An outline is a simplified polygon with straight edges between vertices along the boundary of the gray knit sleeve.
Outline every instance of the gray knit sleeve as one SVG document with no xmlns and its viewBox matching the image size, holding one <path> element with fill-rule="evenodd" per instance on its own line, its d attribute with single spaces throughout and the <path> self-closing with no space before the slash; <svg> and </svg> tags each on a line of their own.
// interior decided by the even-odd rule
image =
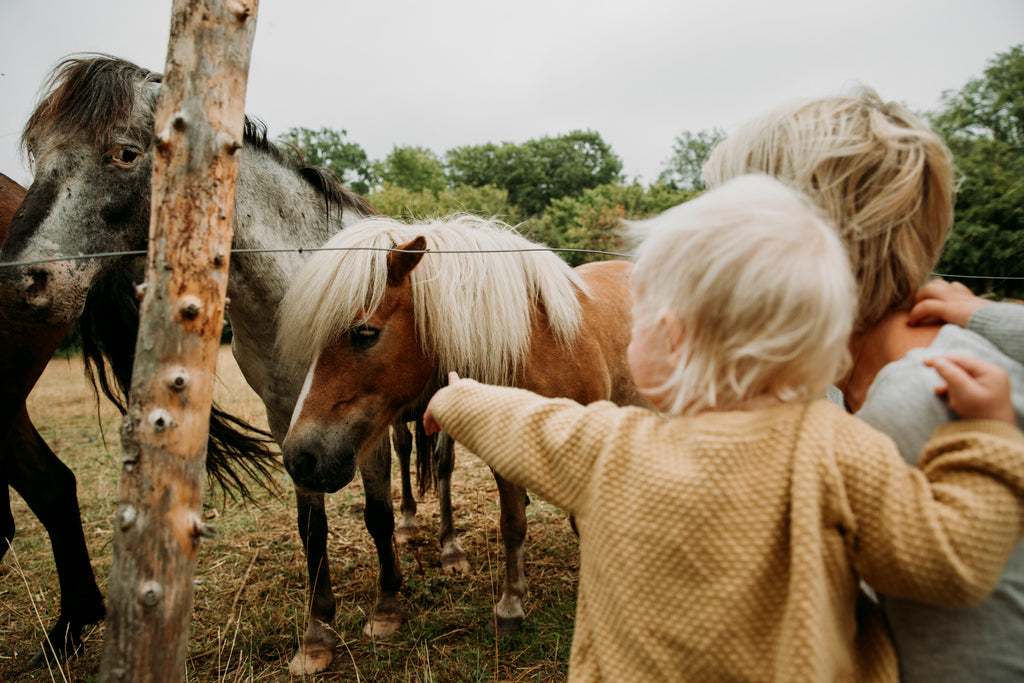
<svg viewBox="0 0 1024 683">
<path fill-rule="evenodd" d="M 1018 362 L 1024 363 L 1024 305 L 1012 303 L 994 303 L 980 307 L 971 317 L 968 323 L 968 329 L 987 339 L 996 346 L 1004 353 Z"/>
</svg>

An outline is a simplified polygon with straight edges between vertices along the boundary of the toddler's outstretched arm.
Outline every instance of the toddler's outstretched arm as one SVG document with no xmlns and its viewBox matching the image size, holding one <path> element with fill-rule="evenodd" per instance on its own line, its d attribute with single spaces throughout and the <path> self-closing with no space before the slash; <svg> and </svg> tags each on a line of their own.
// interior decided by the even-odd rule
<svg viewBox="0 0 1024 683">
<path fill-rule="evenodd" d="M 449 383 L 447 387 L 443 387 L 436 392 L 428 404 L 423 416 L 423 424 L 426 434 L 430 435 L 438 433 L 443 429 L 434 417 L 432 407 L 434 403 L 434 398 L 461 380 L 456 372 L 449 372 Z"/>
<path fill-rule="evenodd" d="M 909 324 L 913 325 L 924 323 L 944 322 L 966 327 L 972 314 L 980 308 L 993 302 L 976 296 L 962 283 L 937 279 L 931 281 L 919 290 L 916 296 L 916 302 L 909 315 Z"/>
<path fill-rule="evenodd" d="M 1002 421 L 1012 425 L 1016 425 L 1014 409 L 1010 399 L 1010 386 L 1008 374 L 1000 367 L 968 355 L 951 354 L 928 359 L 923 362 L 937 371 L 944 381 L 935 390 L 937 395 L 946 395 L 950 409 L 963 419 L 989 419 Z"/>
</svg>

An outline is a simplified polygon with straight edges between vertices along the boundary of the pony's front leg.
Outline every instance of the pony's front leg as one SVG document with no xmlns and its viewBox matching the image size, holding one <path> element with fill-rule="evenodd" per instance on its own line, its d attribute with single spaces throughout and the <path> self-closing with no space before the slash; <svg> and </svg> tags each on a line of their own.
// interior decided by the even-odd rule
<svg viewBox="0 0 1024 683">
<path fill-rule="evenodd" d="M 499 491 L 501 512 L 500 527 L 506 554 L 506 570 L 502 597 L 494 609 L 494 622 L 488 625 L 488 631 L 500 637 L 511 635 L 519 631 L 525 618 L 525 614 L 522 603 L 528 595 L 528 589 L 525 577 L 524 546 L 527 529 L 525 510 L 528 500 L 525 489 L 510 482 L 494 472 L 494 476 Z"/>
<path fill-rule="evenodd" d="M 337 641 L 329 626 L 335 615 L 336 603 L 331 589 L 329 563 L 327 555 L 327 524 L 324 493 L 296 486 L 299 533 L 305 549 L 310 587 L 309 612 L 306 629 L 299 649 L 289 664 L 289 672 L 294 675 L 312 674 L 325 670 L 332 661 Z"/>
<path fill-rule="evenodd" d="M 400 509 L 401 517 L 396 530 L 396 541 L 401 544 L 407 543 L 419 533 L 419 525 L 416 519 L 417 505 L 412 490 L 410 467 L 413 442 L 412 435 L 404 422 L 396 421 L 392 426 L 392 446 L 399 459 L 401 482 L 402 497 Z"/>
<path fill-rule="evenodd" d="M 437 490 L 440 518 L 439 540 L 441 548 L 440 560 L 442 568 L 447 574 L 457 574 L 468 575 L 472 572 L 466 554 L 460 544 L 454 526 L 451 498 L 451 478 L 454 467 L 454 441 L 443 431 L 439 436 L 436 450 L 437 468 Z"/>
<path fill-rule="evenodd" d="M 402 584 L 402 575 L 397 559 L 393 542 L 394 534 L 394 522 L 390 472 L 391 458 L 390 445 L 385 437 L 371 455 L 360 464 L 365 496 L 364 522 L 376 546 L 381 571 L 379 596 L 370 618 L 363 629 L 365 635 L 374 638 L 390 635 L 400 627 L 404 616 L 404 611 L 398 599 L 398 593 Z"/>
</svg>

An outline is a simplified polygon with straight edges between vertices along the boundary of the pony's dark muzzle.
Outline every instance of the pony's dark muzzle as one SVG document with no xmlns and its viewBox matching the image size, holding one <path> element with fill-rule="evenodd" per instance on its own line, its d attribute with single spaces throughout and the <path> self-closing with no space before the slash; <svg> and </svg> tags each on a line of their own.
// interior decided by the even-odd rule
<svg viewBox="0 0 1024 683">
<path fill-rule="evenodd" d="M 285 468 L 297 485 L 316 491 L 331 493 L 345 486 L 354 478 L 356 466 L 356 452 L 336 439 L 332 439 L 329 433 L 313 428 L 290 431 L 283 446 L 283 457 Z"/>
</svg>

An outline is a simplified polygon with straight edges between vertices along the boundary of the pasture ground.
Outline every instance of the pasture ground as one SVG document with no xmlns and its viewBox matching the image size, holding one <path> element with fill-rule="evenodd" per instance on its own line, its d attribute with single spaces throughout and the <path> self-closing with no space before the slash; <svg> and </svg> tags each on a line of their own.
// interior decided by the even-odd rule
<svg viewBox="0 0 1024 683">
<path fill-rule="evenodd" d="M 376 595 L 376 554 L 362 521 L 363 496 L 358 480 L 328 498 L 330 563 L 338 614 L 333 625 L 339 638 L 339 650 L 329 670 L 306 681 L 562 681 L 566 675 L 575 604 L 578 552 L 566 515 L 532 495 L 528 511 L 527 573 L 530 589 L 524 631 L 500 642 L 487 634 L 485 624 L 500 593 L 503 566 L 496 487 L 489 470 L 477 459 L 460 448 L 453 484 L 456 526 L 475 573 L 467 577 L 443 576 L 438 560 L 436 499 L 430 493 L 419 504 L 420 536 L 414 543 L 400 548 L 406 621 L 397 635 L 373 642 L 360 633 Z M 185 677 L 186 681 L 298 681 L 286 672 L 304 625 L 306 581 L 302 548 L 297 532 L 290 480 L 282 468 L 279 495 L 258 494 L 258 504 L 236 502 L 207 490 L 203 515 L 220 533 L 202 546 L 196 572 L 196 590 Z M 120 416 L 104 398 L 98 402 L 83 377 L 80 358 L 54 359 L 28 401 L 33 421 L 48 444 L 75 471 L 85 531 L 97 580 L 105 595 L 112 550 L 112 522 L 119 482 Z M 59 593 L 48 537 L 21 498 L 10 491 L 18 535 L 0 565 L 0 681 L 91 681 L 98 675 L 104 625 L 89 630 L 83 654 L 62 668 L 19 674 L 58 613 Z M 265 427 L 262 404 L 244 382 L 226 346 L 219 359 L 216 399 L 223 408 Z M 401 496 L 396 471 L 393 487 L 396 510 Z"/>
</svg>

